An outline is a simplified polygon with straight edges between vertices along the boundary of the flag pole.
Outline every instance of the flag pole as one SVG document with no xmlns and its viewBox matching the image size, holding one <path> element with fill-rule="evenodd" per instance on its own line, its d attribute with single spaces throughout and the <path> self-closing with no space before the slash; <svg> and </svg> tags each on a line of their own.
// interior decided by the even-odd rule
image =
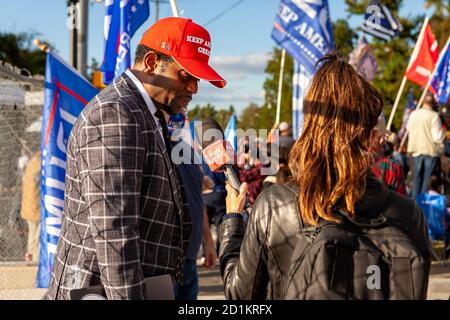
<svg viewBox="0 0 450 320">
<path fill-rule="evenodd" d="M 172 11 L 174 17 L 180 17 L 179 11 L 177 5 L 176 0 L 170 0 L 170 3 Z"/>
<path fill-rule="evenodd" d="M 279 80 L 278 91 L 277 102 L 276 119 L 275 123 L 276 125 L 280 123 L 281 103 L 281 98 L 283 82 L 284 73 L 284 69 L 286 50 L 282 49 L 281 61 L 280 66 Z"/>
<path fill-rule="evenodd" d="M 36 38 L 33 40 L 33 44 L 38 47 L 41 51 L 48 52 L 50 51 L 49 47 L 45 44 L 38 38 Z"/>
<path fill-rule="evenodd" d="M 390 131 L 393 120 L 395 114 L 399 103 L 404 89 L 406 85 L 407 79 L 407 78 L 408 77 L 404 76 L 399 90 L 397 94 L 395 102 L 393 108 L 391 112 L 387 126 L 387 130 Z"/>
<path fill-rule="evenodd" d="M 387 130 L 390 131 L 394 117 L 404 89 L 407 79 L 405 74 L 404 76 L 399 91 L 398 91 L 396 99 L 387 124 Z M 414 60 L 415 56 L 417 56 L 418 52 L 419 49 L 420 51 L 420 44 L 422 41 L 425 31 L 425 29 L 429 21 L 429 17 L 425 17 L 425 19 L 420 33 L 413 52 L 410 59 L 407 69 L 407 71 L 409 70 Z"/>
<path fill-rule="evenodd" d="M 449 45 L 450 41 L 450 37 L 449 37 L 442 52 L 441 53 L 435 66 L 435 68 L 429 78 L 429 80 L 426 86 L 418 103 L 417 108 L 418 110 L 422 105 L 424 100 L 433 80 L 439 66 L 442 61 L 442 60 L 445 55 Z"/>
<path fill-rule="evenodd" d="M 445 55 L 447 50 L 450 43 L 450 37 L 449 37 L 443 50 L 440 55 L 436 64 L 435 68 L 430 76 L 429 80 L 417 105 L 416 110 L 420 109 L 421 108 L 424 101 L 429 88 L 432 82 L 442 60 Z M 400 145 L 400 149 L 402 148 L 410 132 L 406 131 Z"/>
</svg>

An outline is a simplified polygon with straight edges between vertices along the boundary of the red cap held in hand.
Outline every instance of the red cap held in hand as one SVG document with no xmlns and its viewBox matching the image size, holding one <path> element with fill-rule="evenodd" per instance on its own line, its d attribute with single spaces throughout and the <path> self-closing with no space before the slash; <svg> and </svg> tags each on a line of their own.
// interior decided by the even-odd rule
<svg viewBox="0 0 450 320">
<path fill-rule="evenodd" d="M 171 56 L 177 63 L 194 77 L 211 82 L 215 86 L 221 88 L 225 87 L 226 81 L 208 64 L 210 55 L 211 45 L 211 40 L 208 31 L 190 19 L 174 17 L 168 17 L 158 21 L 145 32 L 140 42 L 140 44 L 166 55 Z"/>
</svg>

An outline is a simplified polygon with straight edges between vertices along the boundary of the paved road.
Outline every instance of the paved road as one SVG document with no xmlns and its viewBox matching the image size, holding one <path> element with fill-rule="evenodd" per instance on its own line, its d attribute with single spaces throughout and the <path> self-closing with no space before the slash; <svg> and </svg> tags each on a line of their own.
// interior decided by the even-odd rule
<svg viewBox="0 0 450 320">
<path fill-rule="evenodd" d="M 218 266 L 213 269 L 207 269 L 201 266 L 198 267 L 199 275 L 199 297 L 198 295 L 199 300 L 224 300 L 225 298 L 223 292 L 223 284 Z"/>
<path fill-rule="evenodd" d="M 45 293 L 46 289 L 33 289 L 33 283 L 36 275 L 37 267 L 32 265 L 21 264 L 9 265 L 0 264 L 0 300 L 41 300 Z M 209 270 L 199 265 L 199 300 L 221 300 L 225 299 L 223 293 L 223 286 L 218 266 Z M 450 299 L 450 263 L 441 266 L 437 265 L 433 266 L 432 273 L 429 284 L 429 288 L 428 299 L 433 300 L 446 300 Z"/>
</svg>

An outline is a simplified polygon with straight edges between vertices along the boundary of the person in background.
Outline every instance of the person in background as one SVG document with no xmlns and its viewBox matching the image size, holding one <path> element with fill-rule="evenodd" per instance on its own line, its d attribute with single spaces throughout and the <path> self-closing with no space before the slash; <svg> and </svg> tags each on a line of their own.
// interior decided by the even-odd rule
<svg viewBox="0 0 450 320">
<path fill-rule="evenodd" d="M 288 123 L 286 122 L 281 122 L 278 126 L 276 123 L 269 134 L 269 137 L 268 142 L 271 143 L 275 143 L 279 145 L 281 149 L 281 147 L 285 147 L 290 150 L 293 146 L 295 142 L 295 140 L 292 136 L 292 131 Z M 275 129 L 279 129 L 279 135 L 278 140 L 273 133 Z"/>
<path fill-rule="evenodd" d="M 428 188 L 429 178 L 436 169 L 439 159 L 443 149 L 443 143 L 445 136 L 439 114 L 435 111 L 436 105 L 433 95 L 428 93 L 421 109 L 416 110 L 412 112 L 408 123 L 407 128 L 409 134 L 408 147 L 407 152 L 412 155 L 414 167 L 413 170 L 413 184 L 412 197 L 415 198 L 418 194 L 427 192 Z"/>
<path fill-rule="evenodd" d="M 262 152 L 260 141 L 257 141 L 256 148 L 256 154 L 254 157 L 250 156 L 251 164 L 245 164 L 243 168 L 241 163 L 238 164 L 241 165 L 239 172 L 239 180 L 242 182 L 246 182 L 248 186 L 248 199 L 250 204 L 252 205 L 261 192 L 263 187 L 263 181 L 266 177 L 262 175 L 261 171 L 263 164 L 263 162 L 261 158 Z"/>
<path fill-rule="evenodd" d="M 423 262 L 423 277 L 418 280 L 420 286 L 417 292 L 407 292 L 408 296 L 413 295 L 420 300 L 426 298 L 429 269 L 431 265 L 429 241 L 426 221 L 421 210 L 413 200 L 390 191 L 370 172 L 371 157 L 369 149 L 377 134 L 375 127 L 383 108 L 383 98 L 374 87 L 357 73 L 353 67 L 333 54 L 329 54 L 318 63 L 322 63 L 313 78 L 304 100 L 305 125 L 302 135 L 291 150 L 289 163 L 293 173 L 293 182 L 283 185 L 273 185 L 259 196 L 248 217 L 244 211 L 247 185 L 243 183 L 239 193 L 227 185 L 227 214 L 221 226 L 221 248 L 219 258 L 226 299 L 262 300 L 271 299 L 285 299 L 287 289 L 292 282 L 309 281 L 311 274 L 298 274 L 298 278 L 290 278 L 294 248 L 303 248 L 313 241 L 323 225 L 344 224 L 343 210 L 349 219 L 377 220 L 382 212 L 388 214 L 399 233 L 415 244 L 415 252 Z M 330 268 L 336 267 L 331 274 L 319 273 L 314 276 L 324 280 L 308 293 L 323 299 L 325 295 L 338 299 L 348 299 L 355 296 L 351 289 L 359 290 L 359 297 L 375 293 L 362 284 L 365 280 L 362 276 L 366 253 L 359 252 L 361 269 L 353 269 L 353 252 L 343 245 L 330 248 L 329 253 L 323 246 L 319 257 L 327 257 L 314 265 L 306 263 L 302 271 L 326 266 Z M 312 227 L 315 232 L 308 237 L 307 227 Z M 333 228 L 323 229 L 331 238 Z M 347 243 L 360 243 L 351 237 Z M 406 288 L 399 288 L 398 292 L 402 295 Z M 393 282 L 400 282 L 400 274 Z M 353 286 L 358 280 L 363 282 L 357 286 Z"/>
<path fill-rule="evenodd" d="M 40 152 L 38 150 L 28 162 L 25 169 L 22 179 L 22 191 L 21 212 L 21 216 L 27 223 L 28 227 L 27 250 L 25 257 L 25 261 L 33 262 L 37 262 L 39 255 L 40 233 L 40 178 L 41 174 L 40 169 Z"/>
<path fill-rule="evenodd" d="M 204 160 L 202 163 L 202 168 L 205 175 L 203 197 L 204 202 L 208 213 L 209 221 L 214 224 L 217 236 L 219 232 L 222 219 L 226 212 L 225 204 L 226 194 L 225 183 L 226 185 L 226 178 L 224 172 L 212 172 Z M 217 254 L 220 246 L 220 237 L 218 236 L 216 238 L 216 252 Z"/>
<path fill-rule="evenodd" d="M 384 112 L 378 119 L 376 129 L 377 136 L 373 140 L 370 149 L 373 159 L 373 163 L 371 167 L 372 173 L 390 190 L 398 193 L 404 196 L 407 196 L 405 180 L 403 173 L 403 169 L 399 163 L 390 156 L 391 152 L 388 150 L 389 146 L 385 140 L 387 131 L 386 130 L 386 122 Z"/>
<path fill-rule="evenodd" d="M 183 281 L 174 287 L 175 300 L 196 300 L 198 295 L 199 283 L 197 265 L 197 259 L 203 239 L 203 247 L 204 266 L 208 268 L 214 267 L 217 260 L 217 256 L 214 243 L 209 225 L 208 218 L 202 194 L 202 190 L 204 175 L 200 166 L 193 163 L 180 163 L 178 168 L 183 186 L 186 193 L 186 199 L 189 206 L 188 210 L 192 220 L 192 232 L 183 267 Z"/>
<path fill-rule="evenodd" d="M 271 157 L 271 161 L 275 161 L 278 160 L 278 170 L 275 175 L 270 175 L 265 178 L 263 182 L 263 191 L 269 187 L 274 184 L 284 184 L 289 182 L 292 177 L 292 174 L 288 164 L 289 158 L 290 149 L 284 146 L 279 147 L 278 159 Z M 270 146 L 268 148 L 270 151 Z"/>
<path fill-rule="evenodd" d="M 431 176 L 429 180 L 429 190 L 425 193 L 421 193 L 416 197 L 416 201 L 423 210 L 428 222 L 428 229 L 431 240 L 438 240 L 445 239 L 445 248 L 449 247 L 450 241 L 450 209 L 448 206 L 448 200 L 446 196 L 442 194 L 443 182 L 439 176 Z M 444 258 L 449 256 L 448 248 Z"/>
</svg>

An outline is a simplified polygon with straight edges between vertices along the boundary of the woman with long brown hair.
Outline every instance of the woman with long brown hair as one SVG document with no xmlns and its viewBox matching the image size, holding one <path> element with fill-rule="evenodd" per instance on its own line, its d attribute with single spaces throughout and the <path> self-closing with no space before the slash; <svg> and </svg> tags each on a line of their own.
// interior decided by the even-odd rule
<svg viewBox="0 0 450 320">
<path fill-rule="evenodd" d="M 393 225 L 388 229 L 405 235 L 399 243 L 408 243 L 401 250 L 409 250 L 418 256 L 418 268 L 423 271 L 415 282 L 419 282 L 412 297 L 420 299 L 426 296 L 427 280 L 430 264 L 430 253 L 426 222 L 421 211 L 413 201 L 391 192 L 370 174 L 371 157 L 369 149 L 377 134 L 375 126 L 383 108 L 383 99 L 374 87 L 364 79 L 347 63 L 330 54 L 320 61 L 321 65 L 314 77 L 304 99 L 305 122 L 302 134 L 290 153 L 290 165 L 293 175 L 293 181 L 283 186 L 275 185 L 263 192 L 257 199 L 247 222 L 241 213 L 244 206 L 245 194 L 245 184 L 239 194 L 228 186 L 227 214 L 222 224 L 220 262 L 226 297 L 232 299 L 332 298 L 373 299 L 403 297 L 393 292 L 397 279 L 382 279 L 383 289 L 387 280 L 390 285 L 390 293 L 375 290 L 371 293 L 355 280 L 358 264 L 354 256 L 367 254 L 367 262 L 383 250 L 391 253 L 393 243 L 381 243 L 383 249 L 359 251 L 367 247 L 369 235 L 365 239 L 357 226 L 364 226 L 363 222 L 374 222 L 381 217 Z M 299 263 L 322 257 L 324 261 L 316 261 L 308 276 L 293 272 L 293 259 L 300 247 L 302 252 L 299 256 Z M 341 271 L 331 279 L 334 283 L 323 283 L 329 280 L 325 275 L 313 273 L 329 266 L 334 266 L 332 272 Z M 302 283 L 306 288 L 300 288 L 298 296 L 288 295 L 292 282 Z M 336 234 L 336 239 L 331 239 L 314 255 L 311 247 L 318 246 L 330 234 Z M 347 233 L 356 247 L 338 247 Z M 333 288 L 338 280 L 345 284 L 345 293 Z M 305 231 L 311 226 L 315 233 L 308 238 Z M 327 253 L 327 247 L 337 251 L 334 256 Z M 318 285 L 310 283 L 316 276 Z M 380 223 L 377 230 L 386 230 Z M 348 259 L 341 266 L 340 258 Z M 299 270 L 306 272 L 301 264 Z"/>
</svg>

